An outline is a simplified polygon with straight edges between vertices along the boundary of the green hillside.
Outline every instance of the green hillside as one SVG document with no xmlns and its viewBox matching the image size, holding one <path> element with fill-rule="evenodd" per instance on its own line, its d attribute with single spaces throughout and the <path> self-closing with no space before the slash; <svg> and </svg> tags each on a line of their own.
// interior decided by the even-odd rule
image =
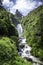
<svg viewBox="0 0 43 65">
<path fill-rule="evenodd" d="M 41 6 L 32 11 L 26 16 L 23 18 L 21 22 L 24 29 L 23 37 L 24 36 L 26 36 L 27 42 L 32 48 L 32 51 L 31 51 L 34 56 L 39 57 L 42 61 L 43 59 L 43 5 L 41 5 Z"/>
<path fill-rule="evenodd" d="M 13 18 L 12 20 L 13 15 L 8 12 L 4 9 L 2 8 L 4 7 L 0 7 L 0 35 L 10 36 L 14 36 L 12 35 L 17 36 L 18 36 L 18 34 L 15 26 L 13 22 Z"/>
<path fill-rule="evenodd" d="M 17 45 L 18 43 L 18 33 L 16 29 L 16 25 L 20 22 L 16 20 L 15 16 L 8 12 L 1 6 L 0 7 L 0 65 L 33 65 L 31 63 L 25 60 L 18 55 Z"/>
</svg>

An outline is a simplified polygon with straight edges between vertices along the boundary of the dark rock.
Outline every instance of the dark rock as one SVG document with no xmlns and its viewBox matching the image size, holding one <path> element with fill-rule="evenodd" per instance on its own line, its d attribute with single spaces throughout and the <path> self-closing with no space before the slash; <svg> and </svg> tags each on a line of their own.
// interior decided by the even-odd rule
<svg viewBox="0 0 43 65">
<path fill-rule="evenodd" d="M 25 57 L 26 60 L 32 62 L 33 62 L 31 58 Z"/>
</svg>

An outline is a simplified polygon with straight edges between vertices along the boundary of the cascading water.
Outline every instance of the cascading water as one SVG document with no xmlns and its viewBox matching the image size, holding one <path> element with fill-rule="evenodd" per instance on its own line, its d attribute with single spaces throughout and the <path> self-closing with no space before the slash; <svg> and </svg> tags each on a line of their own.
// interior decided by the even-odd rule
<svg viewBox="0 0 43 65">
<path fill-rule="evenodd" d="M 20 38 L 22 35 L 23 30 L 21 24 L 18 24 L 17 26 L 17 30 Z"/>
<path fill-rule="evenodd" d="M 40 60 L 39 62 L 39 59 L 31 55 L 30 50 L 31 52 L 31 47 L 29 46 L 28 45 L 26 41 L 26 40 L 27 39 L 22 37 L 23 30 L 21 24 L 19 24 L 17 25 L 17 29 L 19 36 L 19 42 L 18 46 L 19 50 L 18 54 L 22 55 L 21 56 L 29 61 L 33 62 L 33 65 L 41 65 L 42 64 L 43 65 L 43 64 Z"/>
</svg>

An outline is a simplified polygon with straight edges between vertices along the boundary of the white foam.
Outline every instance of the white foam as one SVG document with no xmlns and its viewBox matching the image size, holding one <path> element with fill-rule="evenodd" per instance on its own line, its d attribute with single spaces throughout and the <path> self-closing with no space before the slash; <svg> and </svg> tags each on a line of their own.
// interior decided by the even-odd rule
<svg viewBox="0 0 43 65">
<path fill-rule="evenodd" d="M 17 29 L 19 36 L 20 37 L 21 37 L 23 30 L 21 24 L 19 24 L 17 25 Z"/>
</svg>

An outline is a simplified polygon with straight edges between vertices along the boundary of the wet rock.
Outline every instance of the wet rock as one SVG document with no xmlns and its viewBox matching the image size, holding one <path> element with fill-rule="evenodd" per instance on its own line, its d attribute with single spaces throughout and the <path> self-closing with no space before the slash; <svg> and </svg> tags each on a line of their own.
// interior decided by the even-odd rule
<svg viewBox="0 0 43 65">
<path fill-rule="evenodd" d="M 33 62 L 31 58 L 25 57 L 24 58 L 28 61 Z"/>
</svg>

